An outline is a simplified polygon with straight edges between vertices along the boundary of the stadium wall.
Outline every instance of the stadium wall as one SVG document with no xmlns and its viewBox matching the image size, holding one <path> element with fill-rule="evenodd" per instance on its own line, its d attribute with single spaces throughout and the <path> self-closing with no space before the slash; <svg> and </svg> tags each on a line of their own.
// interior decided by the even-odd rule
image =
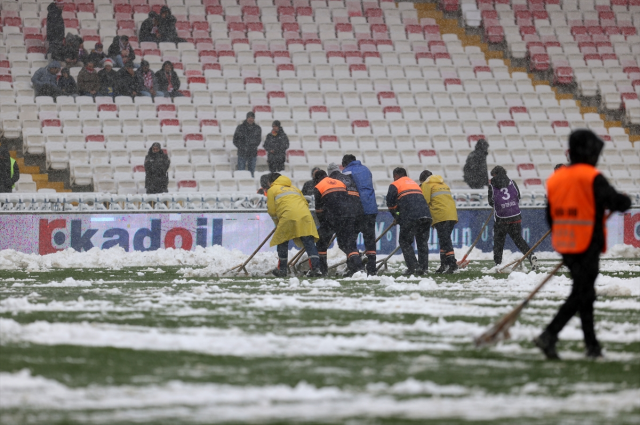
<svg viewBox="0 0 640 425">
<path fill-rule="evenodd" d="M 147 251 L 164 248 L 180 248 L 189 250 L 216 245 L 250 254 L 269 233 L 273 228 L 272 220 L 266 212 L 227 212 L 190 212 L 186 213 L 164 212 L 52 213 L 0 214 L 0 249 L 11 249 L 25 253 L 37 253 L 44 255 L 69 248 L 84 252 L 93 248 L 104 249 L 119 246 L 128 251 Z M 640 248 L 640 209 L 634 209 L 626 214 L 616 214 L 608 222 L 608 246 L 625 243 Z M 459 221 L 453 232 L 454 248 L 471 245 L 491 209 L 466 209 L 458 211 Z M 548 230 L 544 208 L 527 208 L 522 210 L 524 239 L 531 245 L 540 239 Z M 387 254 L 397 247 L 398 228 L 394 227 L 378 244 L 378 253 Z M 476 248 L 486 252 L 491 251 L 493 246 L 493 219 L 484 230 Z M 387 211 L 378 214 L 377 233 L 381 233 L 393 220 Z M 436 231 L 432 228 L 430 238 L 430 251 L 436 254 L 439 250 Z M 539 247 L 537 251 L 552 251 L 550 240 L 548 237 Z M 516 251 L 515 245 L 508 237 L 505 249 Z M 365 249 L 360 236 L 359 249 Z M 262 251 L 276 250 L 267 246 Z"/>
</svg>

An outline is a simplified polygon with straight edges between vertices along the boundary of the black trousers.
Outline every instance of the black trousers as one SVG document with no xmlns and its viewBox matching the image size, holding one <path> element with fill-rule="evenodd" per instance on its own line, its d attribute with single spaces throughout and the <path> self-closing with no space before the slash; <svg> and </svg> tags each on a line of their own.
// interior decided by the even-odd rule
<svg viewBox="0 0 640 425">
<path fill-rule="evenodd" d="M 376 234 L 375 227 L 377 214 L 367 214 L 357 220 L 357 232 L 362 233 L 365 247 L 365 255 L 367 256 L 368 260 L 366 268 L 368 272 L 376 272 Z"/>
<path fill-rule="evenodd" d="M 595 285 L 595 281 L 599 272 L 599 265 L 600 247 L 594 246 L 590 246 L 586 252 L 582 254 L 567 254 L 563 255 L 564 264 L 569 268 L 573 281 L 572 291 L 552 321 L 547 327 L 547 332 L 556 336 L 576 313 L 579 313 L 581 321 L 585 344 L 588 347 L 599 347 L 594 328 L 594 310 L 593 305 L 596 299 Z"/>
<path fill-rule="evenodd" d="M 494 227 L 494 246 L 493 251 L 494 261 L 497 265 L 502 263 L 504 245 L 506 240 L 506 236 L 509 235 L 519 250 L 524 254 L 529 251 L 530 247 L 529 246 L 522 236 L 522 227 L 520 222 L 508 223 L 503 223 L 497 222 Z"/>
<path fill-rule="evenodd" d="M 431 223 L 431 219 L 419 220 L 421 219 L 400 224 L 399 240 L 399 244 L 402 251 L 405 262 L 409 271 L 428 271 L 428 243 Z M 417 261 L 414 251 L 413 244 L 415 238 L 418 255 Z"/>
<path fill-rule="evenodd" d="M 330 222 L 325 220 L 318 229 L 319 239 L 316 245 L 321 264 L 321 270 L 325 271 L 327 251 L 331 240 L 334 234 L 336 234 L 336 238 L 340 249 L 347 255 L 348 262 L 347 263 L 349 269 L 355 269 L 360 270 L 362 267 L 362 261 L 357 246 L 356 217 L 344 217 Z"/>
<path fill-rule="evenodd" d="M 285 164 L 286 158 L 285 156 L 275 155 L 269 155 L 267 159 L 269 171 L 273 173 L 281 171 L 285 169 Z"/>
<path fill-rule="evenodd" d="M 455 254 L 453 248 L 453 242 L 452 244 L 451 234 L 456 224 L 456 221 L 448 220 L 450 221 L 445 221 L 434 224 L 434 228 L 436 229 L 440 248 L 440 258 L 443 265 L 446 261 L 447 257 L 451 257 L 455 262 Z"/>
<path fill-rule="evenodd" d="M 55 97 L 63 95 L 63 93 L 58 87 L 51 85 L 47 85 L 35 90 L 35 92 L 36 96 L 48 96 Z"/>
</svg>

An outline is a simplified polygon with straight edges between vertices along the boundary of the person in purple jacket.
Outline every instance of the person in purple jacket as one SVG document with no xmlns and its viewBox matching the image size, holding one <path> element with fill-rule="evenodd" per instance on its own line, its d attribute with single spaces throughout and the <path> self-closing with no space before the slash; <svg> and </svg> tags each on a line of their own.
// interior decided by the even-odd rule
<svg viewBox="0 0 640 425">
<path fill-rule="evenodd" d="M 497 166 L 492 169 L 491 174 L 492 178 L 488 190 L 488 199 L 489 203 L 494 209 L 494 245 L 493 252 L 495 265 L 498 265 L 502 263 L 504 244 L 506 240 L 508 234 L 521 252 L 525 254 L 531 249 L 522 235 L 522 218 L 519 204 L 520 196 L 520 192 L 517 184 L 508 177 L 505 169 L 501 166 Z M 536 256 L 532 254 L 528 257 L 532 270 L 537 271 L 538 264 Z"/>
</svg>

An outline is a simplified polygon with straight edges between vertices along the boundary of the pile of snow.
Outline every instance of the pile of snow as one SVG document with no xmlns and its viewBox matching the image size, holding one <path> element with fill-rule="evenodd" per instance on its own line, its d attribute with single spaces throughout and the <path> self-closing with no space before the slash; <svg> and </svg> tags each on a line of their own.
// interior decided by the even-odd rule
<svg viewBox="0 0 640 425">
<path fill-rule="evenodd" d="M 618 244 L 608 248 L 607 251 L 603 256 L 605 258 L 640 258 L 640 248 L 633 247 L 632 245 L 622 244 Z"/>
</svg>

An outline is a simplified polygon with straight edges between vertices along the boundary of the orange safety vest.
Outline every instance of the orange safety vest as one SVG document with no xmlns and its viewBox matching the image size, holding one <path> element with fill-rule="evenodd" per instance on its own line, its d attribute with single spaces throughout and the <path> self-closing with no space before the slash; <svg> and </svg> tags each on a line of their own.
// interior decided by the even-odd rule
<svg viewBox="0 0 640 425">
<path fill-rule="evenodd" d="M 421 188 L 418 184 L 408 177 L 402 177 L 392 183 L 397 189 L 398 193 L 398 200 L 407 195 L 413 194 L 417 194 L 422 196 L 422 192 Z"/>
<path fill-rule="evenodd" d="M 576 254 L 585 252 L 591 243 L 595 225 L 596 212 L 595 197 L 593 187 L 594 179 L 601 173 L 594 167 L 587 164 L 576 164 L 567 167 L 563 167 L 556 171 L 547 181 L 547 192 L 552 222 L 552 244 L 555 250 L 562 254 Z M 606 224 L 602 227 L 605 233 L 605 245 L 602 252 L 606 252 Z"/>
<path fill-rule="evenodd" d="M 330 193 L 337 192 L 347 192 L 346 185 L 342 182 L 338 180 L 327 177 L 320 182 L 315 186 L 318 190 L 322 197 Z"/>
</svg>

